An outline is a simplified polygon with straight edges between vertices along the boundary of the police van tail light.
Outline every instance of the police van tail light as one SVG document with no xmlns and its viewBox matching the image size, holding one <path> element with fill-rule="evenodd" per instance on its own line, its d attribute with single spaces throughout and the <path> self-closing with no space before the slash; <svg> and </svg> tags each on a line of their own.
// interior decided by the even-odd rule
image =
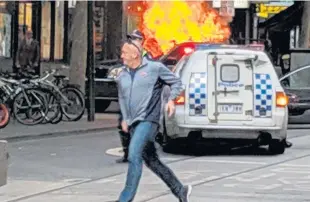
<svg viewBox="0 0 310 202">
<path fill-rule="evenodd" d="M 185 90 L 183 90 L 179 96 L 175 99 L 175 105 L 184 105 L 185 103 Z"/>
<path fill-rule="evenodd" d="M 279 107 L 286 107 L 288 104 L 289 103 L 289 99 L 284 92 L 276 92 L 276 106 Z"/>
</svg>

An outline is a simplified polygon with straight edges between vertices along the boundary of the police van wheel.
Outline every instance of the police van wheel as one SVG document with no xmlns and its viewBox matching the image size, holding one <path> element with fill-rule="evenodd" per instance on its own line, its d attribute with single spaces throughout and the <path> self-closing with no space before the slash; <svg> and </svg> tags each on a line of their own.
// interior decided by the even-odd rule
<svg viewBox="0 0 310 202">
<path fill-rule="evenodd" d="M 282 141 L 276 140 L 271 140 L 271 142 L 269 144 L 269 152 L 272 154 L 283 154 L 285 151 L 285 145 L 283 139 Z"/>
</svg>

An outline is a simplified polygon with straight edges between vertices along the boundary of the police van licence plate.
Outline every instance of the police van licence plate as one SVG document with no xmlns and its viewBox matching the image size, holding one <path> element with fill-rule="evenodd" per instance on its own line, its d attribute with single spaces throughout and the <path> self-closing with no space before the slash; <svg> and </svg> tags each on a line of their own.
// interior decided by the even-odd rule
<svg viewBox="0 0 310 202">
<path fill-rule="evenodd" d="M 243 113 L 243 108 L 242 104 L 219 104 L 218 107 L 218 112 L 221 113 L 232 114 L 230 113 L 235 114 Z"/>
</svg>

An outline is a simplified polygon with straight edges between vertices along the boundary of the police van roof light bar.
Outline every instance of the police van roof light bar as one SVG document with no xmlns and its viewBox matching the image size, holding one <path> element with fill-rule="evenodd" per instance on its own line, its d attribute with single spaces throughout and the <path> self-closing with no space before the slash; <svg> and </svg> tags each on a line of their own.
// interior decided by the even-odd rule
<svg viewBox="0 0 310 202">
<path fill-rule="evenodd" d="M 231 48 L 238 48 L 250 50 L 254 50 L 263 51 L 265 50 L 265 46 L 262 44 L 250 44 L 248 45 L 221 45 L 221 47 L 226 48 L 224 47 Z"/>
</svg>

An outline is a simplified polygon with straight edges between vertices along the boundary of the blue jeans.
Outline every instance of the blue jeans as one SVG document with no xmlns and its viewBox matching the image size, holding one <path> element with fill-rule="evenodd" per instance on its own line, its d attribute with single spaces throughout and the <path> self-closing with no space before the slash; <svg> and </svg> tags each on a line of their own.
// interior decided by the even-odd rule
<svg viewBox="0 0 310 202">
<path fill-rule="evenodd" d="M 139 183 L 141 177 L 143 164 L 143 160 L 148 168 L 150 168 L 156 175 L 162 179 L 171 190 L 174 195 L 178 197 L 183 190 L 183 186 L 171 170 L 159 160 L 156 150 L 155 145 L 155 138 L 157 134 L 158 130 L 158 124 L 146 121 L 144 121 L 137 124 L 131 131 L 131 141 L 129 147 L 129 158 L 128 156 L 129 163 L 126 184 L 119 198 L 119 202 L 132 202 L 136 194 Z"/>
</svg>

